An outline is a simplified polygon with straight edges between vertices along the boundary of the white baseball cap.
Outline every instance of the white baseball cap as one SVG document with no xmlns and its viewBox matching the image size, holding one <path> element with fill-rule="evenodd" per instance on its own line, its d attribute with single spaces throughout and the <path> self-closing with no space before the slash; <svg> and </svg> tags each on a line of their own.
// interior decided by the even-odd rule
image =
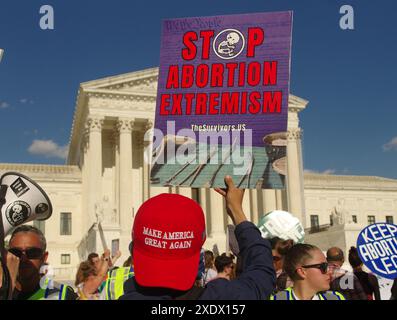
<svg viewBox="0 0 397 320">
<path fill-rule="evenodd" d="M 304 235 L 305 235 L 302 223 L 295 217 L 290 213 L 286 211 L 278 210 L 274 210 L 262 217 L 258 223 L 258 227 L 261 232 L 263 238 L 269 239 L 274 237 L 278 237 L 285 240 L 291 239 L 296 243 L 304 243 Z"/>
</svg>

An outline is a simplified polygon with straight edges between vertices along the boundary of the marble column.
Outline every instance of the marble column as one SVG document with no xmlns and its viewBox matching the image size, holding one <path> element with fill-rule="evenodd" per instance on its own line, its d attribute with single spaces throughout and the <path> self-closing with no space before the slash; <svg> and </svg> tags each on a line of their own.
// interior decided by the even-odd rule
<svg viewBox="0 0 397 320">
<path fill-rule="evenodd" d="M 133 210 L 136 212 L 142 204 L 144 197 L 144 164 L 143 160 L 144 148 L 144 134 L 143 130 L 136 128 L 132 133 L 132 170 L 133 192 L 133 204 L 132 202 Z"/>
<path fill-rule="evenodd" d="M 143 144 L 144 150 L 144 154 L 147 151 L 146 156 L 144 155 L 143 160 L 143 201 L 147 201 L 150 197 L 150 161 L 149 163 L 150 158 L 147 158 L 152 154 L 151 150 L 146 150 L 146 147 L 147 149 L 150 145 L 150 141 L 144 141 Z M 149 119 L 146 124 L 144 130 L 145 130 L 144 134 L 153 127 L 153 122 Z"/>
<path fill-rule="evenodd" d="M 87 213 L 82 215 L 82 219 L 83 233 L 87 232 L 91 226 L 88 207 L 89 193 L 89 168 L 90 170 L 89 161 L 89 128 L 88 121 L 86 121 L 85 126 L 82 133 L 82 138 L 81 151 L 82 157 L 81 161 L 82 179 L 82 212 Z"/>
<path fill-rule="evenodd" d="M 199 202 L 204 212 L 205 220 L 207 225 L 207 206 L 206 189 L 204 188 L 200 188 L 199 191 Z"/>
<path fill-rule="evenodd" d="M 276 209 L 279 210 L 283 210 L 288 211 L 286 207 L 285 209 L 283 206 L 283 200 L 282 191 L 284 190 L 277 189 L 276 191 L 275 189 L 276 199 Z"/>
<path fill-rule="evenodd" d="M 86 127 L 88 131 L 89 142 L 87 154 L 87 161 L 85 164 L 88 169 L 88 198 L 87 205 L 89 225 L 90 226 L 97 221 L 96 213 L 96 208 L 101 205 L 102 191 L 102 134 L 103 118 L 98 116 L 89 116 L 86 123 Z"/>
<path fill-rule="evenodd" d="M 119 189 L 120 213 L 120 227 L 121 231 L 120 248 L 123 254 L 123 258 L 125 257 L 124 253 L 128 247 L 128 245 L 131 240 L 131 233 L 133 222 L 133 198 L 132 194 L 133 190 L 132 171 L 132 129 L 134 124 L 134 120 L 122 118 L 117 121 L 117 129 L 119 133 L 119 143 L 120 171 L 119 181 L 120 185 Z"/>
<path fill-rule="evenodd" d="M 210 230 L 209 235 L 210 239 L 209 239 L 208 243 L 211 247 L 216 244 L 220 253 L 224 252 L 226 248 L 226 242 L 225 223 L 223 205 L 223 198 L 215 191 L 212 188 L 210 191 Z"/>
<path fill-rule="evenodd" d="M 186 197 L 191 198 L 192 198 L 192 188 L 184 187 L 178 187 L 177 193 Z"/>
<path fill-rule="evenodd" d="M 119 180 L 120 176 L 120 154 L 119 133 L 117 128 L 117 124 L 116 123 L 112 138 L 114 156 L 115 162 L 115 166 L 113 182 L 114 184 L 114 197 L 113 201 L 115 208 L 117 216 L 117 221 L 119 224 L 120 220 L 120 182 Z"/>
<path fill-rule="evenodd" d="M 266 214 L 274 210 L 276 210 L 277 207 L 276 202 L 276 190 L 266 189 L 264 190 L 262 190 L 263 196 L 263 204 L 264 210 L 263 214 Z"/>
<path fill-rule="evenodd" d="M 251 209 L 250 200 L 250 190 L 248 189 L 246 189 L 244 195 L 242 206 L 244 212 L 247 218 L 251 223 L 252 221 Z"/>
<path fill-rule="evenodd" d="M 217 192 L 212 189 L 210 191 L 210 202 L 211 214 L 210 212 L 211 225 L 210 236 L 212 237 L 222 235 L 226 234 L 225 233 L 224 223 L 223 204 L 223 199 Z"/>
<path fill-rule="evenodd" d="M 251 221 L 256 225 L 257 225 L 259 218 L 258 198 L 258 190 L 256 189 L 253 189 L 249 190 L 251 209 Z M 247 189 L 246 192 L 248 191 Z"/>
<path fill-rule="evenodd" d="M 287 187 L 288 207 L 288 211 L 294 215 L 299 218 L 302 223 L 305 223 L 305 218 L 304 214 L 305 210 L 304 205 L 303 173 L 303 169 L 300 148 L 301 131 L 298 127 L 293 129 L 289 129 L 287 133 Z"/>
</svg>

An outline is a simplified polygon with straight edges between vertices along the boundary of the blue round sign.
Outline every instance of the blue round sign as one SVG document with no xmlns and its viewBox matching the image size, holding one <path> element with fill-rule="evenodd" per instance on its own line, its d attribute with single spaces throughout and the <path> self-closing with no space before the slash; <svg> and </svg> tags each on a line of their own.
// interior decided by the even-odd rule
<svg viewBox="0 0 397 320">
<path fill-rule="evenodd" d="M 397 278 L 397 225 L 385 223 L 375 223 L 377 224 L 372 224 L 363 229 L 360 233 L 357 240 L 357 250 L 360 257 L 364 264 L 374 273 L 384 278 L 393 279 Z"/>
</svg>

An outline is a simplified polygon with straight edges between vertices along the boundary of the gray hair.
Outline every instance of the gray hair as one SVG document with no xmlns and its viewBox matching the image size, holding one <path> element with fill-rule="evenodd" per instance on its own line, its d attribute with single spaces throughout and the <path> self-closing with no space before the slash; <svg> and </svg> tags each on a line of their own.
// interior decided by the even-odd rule
<svg viewBox="0 0 397 320">
<path fill-rule="evenodd" d="M 11 242 L 11 241 L 17 233 L 23 232 L 28 233 L 26 232 L 31 232 L 35 234 L 39 237 L 41 245 L 41 249 L 44 251 L 46 251 L 47 244 L 46 239 L 42 231 L 37 228 L 33 226 L 27 225 L 23 225 L 19 226 L 13 231 L 10 239 L 9 242 Z"/>
</svg>

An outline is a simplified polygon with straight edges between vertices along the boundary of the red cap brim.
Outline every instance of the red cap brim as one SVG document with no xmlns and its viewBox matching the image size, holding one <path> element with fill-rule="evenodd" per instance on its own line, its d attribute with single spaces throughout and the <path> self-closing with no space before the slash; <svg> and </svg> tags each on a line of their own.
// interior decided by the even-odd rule
<svg viewBox="0 0 397 320">
<path fill-rule="evenodd" d="M 133 257 L 135 277 L 136 280 L 139 285 L 147 287 L 156 287 L 169 288 L 184 291 L 190 289 L 193 285 L 198 273 L 200 251 L 192 256 L 187 258 L 162 260 L 154 258 L 142 253 L 138 250 L 134 248 L 133 253 Z"/>
</svg>

